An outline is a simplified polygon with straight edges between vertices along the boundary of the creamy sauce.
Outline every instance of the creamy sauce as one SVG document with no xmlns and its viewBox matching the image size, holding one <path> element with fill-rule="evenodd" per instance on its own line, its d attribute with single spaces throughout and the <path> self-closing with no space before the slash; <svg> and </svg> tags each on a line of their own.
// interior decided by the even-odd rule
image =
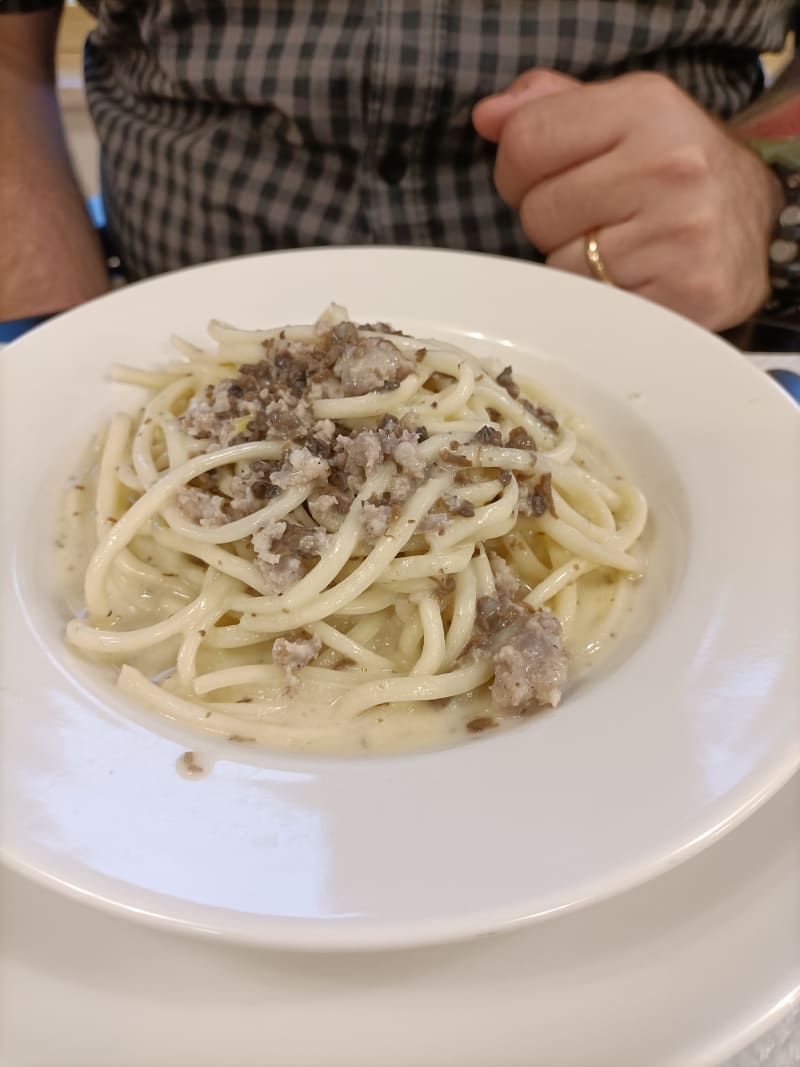
<svg viewBox="0 0 800 1067">
<path fill-rule="evenodd" d="M 495 716 L 487 687 L 446 701 L 385 705 L 343 723 L 332 720 L 331 692 L 302 686 L 291 696 L 276 699 L 273 691 L 253 695 L 242 703 L 242 713 L 233 729 L 228 718 L 221 725 L 215 712 L 202 722 L 185 724 L 200 735 L 211 733 L 244 749 L 251 744 L 297 752 L 344 755 L 401 753 L 442 748 L 505 730 L 551 710 L 546 708 L 532 714 Z M 616 586 L 602 569 L 580 579 L 583 610 L 580 624 L 566 626 L 564 644 L 570 656 L 570 676 L 563 695 L 566 703 L 573 688 L 592 674 L 599 662 L 616 659 L 621 636 L 629 637 L 630 621 L 637 611 L 637 581 L 628 578 L 626 603 L 601 641 L 595 634 L 614 607 Z M 98 443 L 67 486 L 55 535 L 57 587 L 71 615 L 78 617 L 84 612 L 82 585 L 85 571 L 97 539 L 93 506 L 97 476 Z M 142 582 L 134 596 L 126 586 L 110 589 L 112 616 L 105 624 L 109 629 L 129 629 L 158 621 L 167 594 L 176 608 L 188 599 L 170 573 L 168 562 L 156 554 L 143 559 L 155 571 L 151 580 Z M 176 638 L 126 660 L 151 679 L 173 667 L 180 639 Z M 247 650 L 203 650 L 197 662 L 201 673 L 253 661 Z M 182 776 L 193 779 L 206 775 L 209 765 L 191 750 L 180 756 L 175 767 Z M 247 716 L 247 703 L 262 698 L 271 700 L 270 722 Z M 383 643 L 369 646 L 378 653 L 399 641 L 400 632 L 384 634 Z M 242 694 L 232 689 L 215 692 L 215 699 L 235 704 Z M 93 657 L 114 678 L 119 668 L 102 656 Z M 595 455 L 603 453 L 596 441 L 590 441 Z M 648 541 L 646 532 L 640 541 L 646 553 Z M 164 687 L 170 691 L 172 679 L 167 678 Z M 587 441 L 585 428 L 581 427 L 582 438 Z M 620 470 L 609 461 L 609 470 Z M 343 684 L 349 672 L 342 670 Z"/>
<path fill-rule="evenodd" d="M 252 746 L 307 752 L 344 754 L 401 752 L 440 748 L 507 729 L 546 710 L 529 714 L 498 714 L 494 710 L 488 684 L 453 699 L 383 704 L 353 717 L 340 711 L 337 702 L 362 682 L 378 680 L 329 649 L 299 673 L 297 686 L 271 666 L 268 645 L 218 650 L 202 640 L 196 654 L 196 674 L 239 667 L 259 669 L 259 651 L 269 676 L 214 690 L 203 702 L 181 690 L 175 665 L 183 634 L 154 642 L 145 652 L 126 654 L 125 663 L 161 685 L 155 701 L 152 687 L 144 686 L 141 702 L 193 729 L 198 737 L 210 734 L 238 747 L 240 753 Z M 571 661 L 564 699 L 593 672 L 597 663 L 619 659 L 620 635 L 628 632 L 639 601 L 635 580 L 611 578 L 611 570 L 599 568 L 577 579 L 579 611 L 569 596 L 558 594 L 552 604 L 563 625 L 563 644 Z M 108 578 L 106 588 L 108 617 L 102 620 L 103 631 L 129 632 L 160 622 L 194 600 L 197 586 L 181 575 L 180 555 L 147 537 L 134 538 Z M 84 615 L 83 579 L 98 539 L 95 505 L 101 443 L 98 439 L 81 464 L 81 473 L 69 480 L 54 540 L 58 587 L 70 616 Z M 420 655 L 423 639 L 409 640 L 415 629 L 400 618 L 401 599 L 394 622 L 382 624 L 379 637 L 362 639 L 367 651 L 390 659 L 397 674 L 408 675 Z M 591 450 L 591 470 L 611 488 L 624 481 L 619 468 L 576 418 L 562 418 L 562 425 L 580 435 L 574 460 L 580 467 Z M 205 776 L 210 765 L 190 744 L 176 762 L 177 773 L 191 780 Z M 582 476 L 572 468 L 562 496 L 569 507 L 571 493 L 587 495 Z M 120 660 L 102 652 L 89 657 L 113 679 L 121 668 Z M 111 514 L 121 518 L 128 505 L 126 489 L 106 490 L 113 496 Z M 565 566 L 571 555 L 554 542 L 548 558 L 552 569 Z M 524 388 L 532 401 L 559 410 L 538 388 Z M 607 530 L 613 529 L 608 509 L 596 500 L 592 506 Z M 545 515 L 543 510 L 531 511 L 530 495 L 520 516 Z M 564 456 L 571 443 L 567 433 L 556 443 Z M 222 626 L 237 620 L 232 616 L 217 621 Z M 542 571 L 541 563 L 531 564 L 531 573 Z M 644 537 L 636 551 L 647 551 Z M 109 456 L 123 455 L 111 448 Z"/>
</svg>

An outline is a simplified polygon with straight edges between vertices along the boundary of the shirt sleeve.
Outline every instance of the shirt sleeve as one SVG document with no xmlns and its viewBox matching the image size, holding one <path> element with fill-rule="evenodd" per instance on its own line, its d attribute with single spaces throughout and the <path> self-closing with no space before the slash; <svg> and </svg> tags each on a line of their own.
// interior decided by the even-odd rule
<svg viewBox="0 0 800 1067">
<path fill-rule="evenodd" d="M 0 0 L 0 15 L 5 14 L 30 13 L 38 11 L 59 9 L 62 5 L 62 0 Z"/>
</svg>

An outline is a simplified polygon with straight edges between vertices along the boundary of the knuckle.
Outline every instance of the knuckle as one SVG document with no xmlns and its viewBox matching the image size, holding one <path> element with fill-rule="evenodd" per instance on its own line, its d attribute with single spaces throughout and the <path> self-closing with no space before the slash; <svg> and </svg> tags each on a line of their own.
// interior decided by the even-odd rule
<svg viewBox="0 0 800 1067">
<path fill-rule="evenodd" d="M 496 171 L 496 181 L 499 192 L 512 207 L 519 207 L 524 190 L 526 177 L 536 156 L 536 146 L 537 136 L 531 122 L 525 120 L 525 116 L 519 113 L 511 117 L 503 134 L 499 150 Z"/>
<path fill-rule="evenodd" d="M 509 134 L 509 142 L 510 155 L 518 170 L 523 173 L 529 169 L 536 154 L 537 129 L 542 123 L 536 123 L 527 110 L 523 109 L 517 115 L 512 117 L 512 122 Z"/>
<path fill-rule="evenodd" d="M 503 134 L 503 141 L 507 140 L 509 151 L 520 167 L 530 167 L 541 155 L 543 151 L 548 151 L 559 144 L 563 137 L 563 123 L 560 110 L 551 106 L 551 97 L 522 104 L 510 117 Z"/>
<path fill-rule="evenodd" d="M 624 75 L 623 78 L 636 93 L 638 98 L 653 108 L 656 114 L 659 108 L 673 106 L 676 101 L 683 98 L 683 92 L 672 79 L 665 75 L 655 71 L 640 71 Z"/>
<path fill-rule="evenodd" d="M 561 243 L 561 233 L 564 213 L 559 203 L 560 199 L 557 184 L 546 183 L 525 196 L 520 206 L 520 219 L 526 235 L 542 252 L 548 253 Z"/>
<path fill-rule="evenodd" d="M 719 220 L 716 213 L 711 205 L 696 207 L 691 213 L 683 218 L 676 226 L 676 236 L 694 246 L 701 246 L 710 255 L 715 253 L 720 236 Z"/>
<path fill-rule="evenodd" d="M 711 162 L 707 153 L 701 145 L 692 143 L 678 146 L 659 158 L 655 169 L 657 177 L 678 185 L 700 185 L 705 183 L 711 175 Z"/>
</svg>

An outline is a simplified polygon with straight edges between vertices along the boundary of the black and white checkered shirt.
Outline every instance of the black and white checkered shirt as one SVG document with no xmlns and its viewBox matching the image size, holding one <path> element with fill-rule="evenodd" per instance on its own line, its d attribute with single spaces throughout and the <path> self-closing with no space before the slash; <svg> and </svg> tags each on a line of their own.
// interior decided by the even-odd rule
<svg viewBox="0 0 800 1067">
<path fill-rule="evenodd" d="M 135 277 L 239 253 L 303 245 L 384 243 L 445 246 L 535 257 L 514 213 L 499 200 L 492 185 L 494 146 L 481 140 L 471 127 L 470 112 L 477 99 L 503 87 L 528 68 L 545 65 L 587 80 L 645 67 L 667 73 L 710 110 L 727 117 L 751 101 L 762 85 L 758 51 L 781 48 L 793 4 L 788 0 L 230 0 L 103 0 L 89 5 L 100 18 L 86 48 L 86 82 L 91 110 L 102 143 L 106 207 L 128 273 Z M 0 0 L 0 12 L 56 6 L 47 0 Z"/>
</svg>

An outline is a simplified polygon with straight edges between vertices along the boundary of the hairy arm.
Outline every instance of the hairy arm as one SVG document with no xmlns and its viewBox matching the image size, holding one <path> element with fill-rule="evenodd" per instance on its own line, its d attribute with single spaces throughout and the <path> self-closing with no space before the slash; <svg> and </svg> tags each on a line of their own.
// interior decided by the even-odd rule
<svg viewBox="0 0 800 1067">
<path fill-rule="evenodd" d="M 0 321 L 69 308 L 107 290 L 108 281 L 101 247 L 88 216 L 69 160 L 55 92 L 54 57 L 59 15 L 58 9 L 28 14 L 8 14 L 0 17 L 0 233 Z"/>
</svg>

